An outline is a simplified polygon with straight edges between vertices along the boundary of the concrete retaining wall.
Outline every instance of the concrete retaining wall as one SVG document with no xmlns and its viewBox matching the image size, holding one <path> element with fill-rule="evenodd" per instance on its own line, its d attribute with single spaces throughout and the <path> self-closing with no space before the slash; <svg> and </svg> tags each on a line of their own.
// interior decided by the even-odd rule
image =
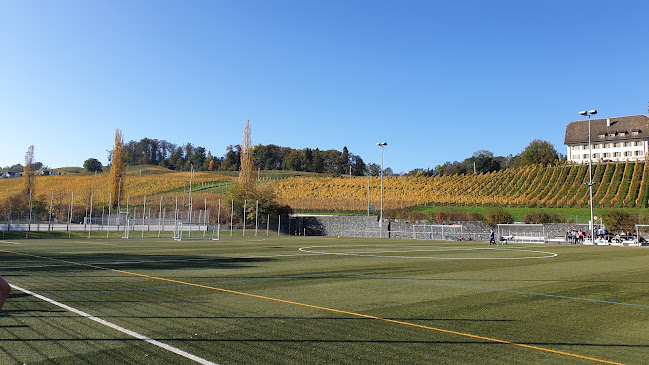
<svg viewBox="0 0 649 365">
<path fill-rule="evenodd" d="M 354 216 L 291 215 L 288 233 L 292 235 L 324 236 L 359 237 L 379 238 L 381 235 L 379 229 L 379 221 L 378 217 Z M 551 239 L 556 242 L 565 236 L 567 231 L 581 230 L 590 234 L 588 224 L 546 224 L 541 227 L 537 226 L 533 227 L 521 224 L 507 227 L 508 232 L 500 232 L 505 234 L 510 232 L 518 236 L 531 235 L 538 236 L 540 231 L 547 241 Z M 448 228 L 442 239 L 435 234 L 440 233 L 440 228 L 435 228 L 436 232 L 433 236 L 434 239 L 440 239 L 457 240 L 460 234 L 464 240 L 488 241 L 491 227 L 481 222 L 459 222 L 455 224 L 463 226 L 459 235 L 457 229 Z M 403 221 L 392 221 L 385 219 L 383 223 L 383 237 L 408 239 L 424 237 L 419 234 L 415 235 L 420 237 L 413 237 L 413 226 L 424 224 L 415 222 Z M 595 229 L 600 228 L 596 225 Z"/>
</svg>

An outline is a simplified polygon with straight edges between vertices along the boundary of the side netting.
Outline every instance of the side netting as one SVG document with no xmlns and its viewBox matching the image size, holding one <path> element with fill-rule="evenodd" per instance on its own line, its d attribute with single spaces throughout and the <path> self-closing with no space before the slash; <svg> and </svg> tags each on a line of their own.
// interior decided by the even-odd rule
<svg viewBox="0 0 649 365">
<path fill-rule="evenodd" d="M 530 243 L 545 243 L 545 228 L 543 224 L 522 224 L 498 224 L 496 240 L 511 242 Z"/>
<path fill-rule="evenodd" d="M 463 239 L 463 225 L 412 225 L 412 238 L 422 240 L 450 240 L 455 241 Z"/>
<path fill-rule="evenodd" d="M 216 223 L 194 223 L 178 222 L 175 227 L 173 239 L 177 241 L 190 240 L 220 240 L 220 224 Z"/>
</svg>

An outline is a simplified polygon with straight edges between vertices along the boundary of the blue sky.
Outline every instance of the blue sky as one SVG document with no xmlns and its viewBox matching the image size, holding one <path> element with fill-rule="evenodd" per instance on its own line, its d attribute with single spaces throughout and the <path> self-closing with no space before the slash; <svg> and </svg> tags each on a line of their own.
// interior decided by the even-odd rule
<svg viewBox="0 0 649 365">
<path fill-rule="evenodd" d="M 567 123 L 579 119 L 578 110 L 598 108 L 600 117 L 646 114 L 649 100 L 649 1 L 539 1 L 505 0 L 483 1 L 236 0 L 182 1 L 144 0 L 14 1 L 0 0 L 0 121 L 2 128 L 0 167 L 23 163 L 28 146 L 35 145 L 35 159 L 51 167 L 80 166 L 91 156 L 106 164 L 116 128 L 122 129 L 126 141 L 153 138 L 204 147 L 220 157 L 228 145 L 241 143 L 245 121 L 250 119 L 253 144 L 273 144 L 295 148 L 348 149 L 368 162 L 380 163 L 381 153 L 375 142 L 386 141 L 385 164 L 397 172 L 433 167 L 447 161 L 463 160 L 478 150 L 488 150 L 497 155 L 519 154 L 534 138 L 550 141 L 560 153 L 566 154 L 563 139 Z"/>
</svg>

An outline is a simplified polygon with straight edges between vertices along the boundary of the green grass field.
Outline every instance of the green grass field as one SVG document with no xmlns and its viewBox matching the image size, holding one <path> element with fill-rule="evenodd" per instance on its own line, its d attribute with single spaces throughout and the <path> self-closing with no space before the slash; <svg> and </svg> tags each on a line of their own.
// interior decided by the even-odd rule
<svg viewBox="0 0 649 365">
<path fill-rule="evenodd" d="M 648 363 L 649 293 L 649 249 L 628 247 L 553 245 L 514 245 L 487 248 L 487 243 L 262 236 L 245 236 L 213 241 L 181 241 L 154 238 L 0 240 L 0 273 L 15 287 L 0 316 L 0 364 L 176 364 L 207 363 L 230 364 L 441 364 L 513 363 L 526 364 Z"/>
<path fill-rule="evenodd" d="M 450 214 L 455 213 L 476 213 L 483 216 L 487 213 L 496 209 L 503 210 L 509 213 L 515 222 L 523 222 L 525 214 L 544 213 L 551 215 L 556 215 L 574 223 L 587 224 L 589 220 L 590 210 L 588 206 L 581 208 L 551 208 L 529 207 L 503 207 L 470 205 L 464 206 L 442 205 L 428 205 L 426 206 L 420 206 L 411 208 L 411 210 L 423 213 L 430 214 L 439 211 Z M 624 208 L 624 212 L 629 214 L 642 216 L 646 215 L 647 210 L 643 208 Z M 605 212 L 616 210 L 615 208 L 602 208 L 596 206 L 594 209 L 595 215 L 602 216 Z"/>
</svg>

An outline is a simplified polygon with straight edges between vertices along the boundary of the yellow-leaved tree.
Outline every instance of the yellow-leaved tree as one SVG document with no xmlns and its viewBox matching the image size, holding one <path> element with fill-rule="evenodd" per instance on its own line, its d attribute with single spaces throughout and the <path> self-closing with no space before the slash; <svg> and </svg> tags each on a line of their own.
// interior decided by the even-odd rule
<svg viewBox="0 0 649 365">
<path fill-rule="evenodd" d="M 125 174 L 124 151 L 125 146 L 124 145 L 122 133 L 120 129 L 116 129 L 115 134 L 115 141 L 112 153 L 110 175 L 111 186 L 112 206 L 114 208 L 118 207 L 122 196 L 125 192 L 124 190 Z"/>
<path fill-rule="evenodd" d="M 255 178 L 254 173 L 255 168 L 254 165 L 254 153 L 251 140 L 250 125 L 249 119 L 246 123 L 244 130 L 244 137 L 242 142 L 241 157 L 241 168 L 239 176 L 239 183 L 243 189 L 254 189 Z"/>
<path fill-rule="evenodd" d="M 254 219 L 256 214 L 260 214 L 260 221 L 264 222 L 269 215 L 285 214 L 290 211 L 290 207 L 282 206 L 276 203 L 276 196 L 271 186 L 267 185 L 261 187 L 256 185 L 255 169 L 254 162 L 254 152 L 251 140 L 250 121 L 247 120 L 244 130 L 244 136 L 241 151 L 241 167 L 238 183 L 231 186 L 226 194 L 226 201 L 233 205 L 233 213 L 236 218 L 243 220 L 243 212 L 245 207 L 246 220 Z"/>
</svg>

